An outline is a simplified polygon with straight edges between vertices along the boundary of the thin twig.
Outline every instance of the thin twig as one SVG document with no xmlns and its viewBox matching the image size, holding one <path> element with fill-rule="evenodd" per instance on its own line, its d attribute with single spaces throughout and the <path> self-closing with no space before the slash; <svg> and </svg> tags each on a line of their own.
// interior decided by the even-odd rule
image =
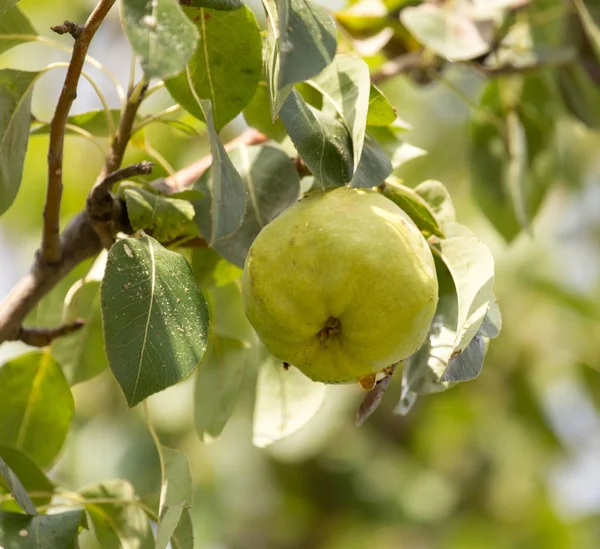
<svg viewBox="0 0 600 549">
<path fill-rule="evenodd" d="M 48 176 L 46 197 L 43 216 L 43 229 L 41 249 L 41 259 L 48 263 L 55 263 L 61 260 L 61 252 L 59 230 L 60 207 L 62 191 L 63 149 L 64 145 L 65 127 L 71 107 L 76 97 L 79 79 L 90 43 L 95 33 L 116 0 L 100 0 L 84 26 L 83 30 L 75 40 L 70 63 L 50 126 L 50 133 L 48 155 Z"/>
<path fill-rule="evenodd" d="M 83 32 L 84 27 L 73 22 L 65 20 L 62 25 L 58 25 L 51 27 L 52 31 L 60 35 L 69 34 L 76 40 L 80 37 Z"/>
<path fill-rule="evenodd" d="M 78 319 L 73 322 L 59 325 L 59 326 L 52 328 L 40 328 L 22 327 L 19 331 L 17 339 L 31 346 L 38 347 L 44 347 L 51 344 L 49 343 L 58 338 L 72 333 L 82 328 L 85 324 L 84 320 Z"/>
<path fill-rule="evenodd" d="M 115 221 L 119 219 L 120 215 L 121 204 L 113 195 L 111 191 L 114 184 L 125 179 L 138 175 L 150 174 L 154 166 L 152 162 L 142 161 L 142 162 L 119 169 L 109 174 L 101 180 L 97 181 L 91 190 L 86 200 L 86 213 L 100 239 L 104 248 L 110 248 L 114 242 L 114 235 Z"/>
<path fill-rule="evenodd" d="M 205 157 L 179 171 L 173 175 L 163 179 L 155 181 L 153 185 L 159 190 L 166 193 L 172 194 L 189 188 L 212 164 L 212 154 Z M 254 129 L 250 128 L 239 136 L 226 144 L 224 150 L 229 151 L 242 145 L 248 146 L 262 144 L 269 140 L 268 136 Z"/>
</svg>

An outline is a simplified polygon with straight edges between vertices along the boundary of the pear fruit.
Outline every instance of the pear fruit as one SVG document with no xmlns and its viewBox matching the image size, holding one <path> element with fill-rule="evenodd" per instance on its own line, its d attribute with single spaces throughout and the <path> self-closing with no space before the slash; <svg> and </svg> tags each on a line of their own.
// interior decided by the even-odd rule
<svg viewBox="0 0 600 549">
<path fill-rule="evenodd" d="M 296 367 L 313 380 L 328 383 L 351 382 L 383 370 L 417 351 L 425 341 L 438 302 L 438 286 L 433 257 L 426 241 L 409 217 L 394 203 L 376 191 L 342 187 L 309 195 L 290 207 L 262 229 L 249 250 L 242 277 L 242 293 L 245 312 L 261 341 L 274 356 Z"/>
</svg>

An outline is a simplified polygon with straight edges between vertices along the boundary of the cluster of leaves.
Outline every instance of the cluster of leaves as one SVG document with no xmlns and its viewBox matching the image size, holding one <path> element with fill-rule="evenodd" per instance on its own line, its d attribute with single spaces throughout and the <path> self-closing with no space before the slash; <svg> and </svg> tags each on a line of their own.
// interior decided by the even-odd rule
<svg viewBox="0 0 600 549">
<path fill-rule="evenodd" d="M 110 368 L 131 407 L 195 373 L 197 432 L 206 442 L 220 435 L 234 408 L 246 368 L 258 368 L 253 442 L 262 447 L 299 429 L 320 409 L 325 387 L 311 382 L 294 369 L 288 371 L 259 344 L 242 311 L 238 279 L 249 247 L 261 228 L 308 190 L 348 185 L 358 188 L 377 188 L 409 214 L 432 246 L 440 283 L 440 302 L 425 347 L 407 360 L 402 373 L 403 393 L 396 411 L 406 414 L 418 394 L 440 391 L 479 375 L 488 339 L 497 336 L 502 323 L 493 293 L 493 260 L 488 249 L 466 228 L 456 223 L 451 198 L 442 183 L 426 180 L 412 189 L 392 174 L 409 157 L 400 136 L 407 128 L 369 74 L 399 56 L 413 63 L 409 72 L 420 83 L 439 77 L 447 63 L 463 63 L 491 76 L 472 124 L 472 182 L 475 199 L 501 234 L 510 239 L 530 224 L 548 186 L 554 156 L 552 106 L 558 93 L 575 116 L 595 128 L 594 78 L 600 44 L 595 12 L 582 0 L 574 2 L 578 12 L 567 21 L 583 31 L 565 53 L 567 29 L 547 52 L 548 40 L 532 22 L 541 5 L 561 4 L 551 0 L 531 4 L 514 0 L 475 4 L 468 1 L 411 5 L 402 0 L 362 0 L 334 15 L 307 0 L 263 0 L 268 25 L 262 34 L 253 13 L 237 0 L 122 0 L 123 27 L 147 81 L 162 82 L 178 106 L 205 124 L 214 161 L 190 191 L 169 195 L 144 182 L 124 182 L 117 191 L 135 234 L 121 239 L 63 294 L 62 320 L 86 319 L 84 329 L 55 341 L 50 347 L 13 359 L 0 368 L 0 430 L 0 492 L 13 494 L 0 500 L 0 540 L 5 546 L 34 547 L 40 531 L 57 546 L 70 546 L 81 529 L 91 530 L 103 547 L 118 547 L 134 539 L 142 547 L 192 547 L 188 458 L 157 443 L 164 478 L 160 501 L 142 502 L 124 480 L 104 482 L 67 494 L 57 491 L 45 474 L 60 452 L 75 409 L 70 387 Z M 31 93 L 41 72 L 0 69 L 0 214 L 8 209 L 18 192 L 29 134 L 48 132 L 48 124 L 31 117 Z M 35 30 L 13 0 L 0 0 L 0 52 L 37 37 Z M 69 117 L 67 132 L 111 140 L 122 113 L 105 105 L 104 109 Z M 271 138 L 266 144 L 237 147 L 227 154 L 218 132 L 241 112 L 248 124 Z M 190 127 L 167 112 L 135 119 L 133 143 L 143 142 L 143 126 L 160 121 L 189 131 Z M 390 378 L 380 380 L 358 411 L 360 423 L 377 407 Z M 209 247 L 186 250 L 177 246 L 199 235 Z M 573 46 L 587 64 L 562 66 Z M 83 510 L 45 515 L 44 511 L 58 503 Z M 545 64 L 561 64 L 552 74 L 525 71 Z M 293 159 L 299 158 L 311 174 L 301 179 Z M 42 302 L 30 320 L 39 322 L 49 307 Z M 148 517 L 159 524 L 156 540 L 149 527 Z"/>
</svg>

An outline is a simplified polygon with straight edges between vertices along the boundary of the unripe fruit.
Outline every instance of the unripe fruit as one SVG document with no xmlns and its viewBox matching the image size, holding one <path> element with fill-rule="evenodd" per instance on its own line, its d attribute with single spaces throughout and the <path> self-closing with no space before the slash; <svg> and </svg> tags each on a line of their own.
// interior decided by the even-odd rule
<svg viewBox="0 0 600 549">
<path fill-rule="evenodd" d="M 243 272 L 242 291 L 246 315 L 264 344 L 274 356 L 296 367 L 313 380 L 329 383 L 349 382 L 382 370 L 416 352 L 425 340 L 438 302 L 438 287 L 433 258 L 424 237 L 406 214 L 392 202 L 377 192 L 343 187 L 309 195 L 285 211 L 262 230 L 250 248 Z"/>
</svg>

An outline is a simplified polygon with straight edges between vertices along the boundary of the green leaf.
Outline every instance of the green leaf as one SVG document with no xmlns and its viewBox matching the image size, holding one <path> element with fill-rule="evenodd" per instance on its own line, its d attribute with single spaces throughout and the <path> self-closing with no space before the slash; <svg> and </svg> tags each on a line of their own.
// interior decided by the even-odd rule
<svg viewBox="0 0 600 549">
<path fill-rule="evenodd" d="M 139 59 L 145 75 L 148 80 L 154 78 L 163 79 L 176 75 L 182 71 L 194 53 L 198 43 L 198 33 L 196 27 L 186 16 L 176 0 L 122 0 L 122 19 L 125 32 L 135 54 Z"/>
<path fill-rule="evenodd" d="M 370 88 L 370 81 L 369 68 L 365 61 L 352 55 L 344 54 L 338 54 L 333 60 L 322 72 L 308 82 L 319 91 L 320 91 L 343 122 L 352 138 L 353 164 L 353 172 L 357 169 L 361 158 L 366 129 L 367 113 L 369 108 Z"/>
<path fill-rule="evenodd" d="M 0 456 L 0 486 L 8 489 L 14 497 L 16 501 L 27 514 L 31 515 L 35 515 L 37 512 L 34 505 L 29 496 L 25 488 L 20 481 L 18 477 L 11 469 L 4 460 Z"/>
<path fill-rule="evenodd" d="M 294 83 L 304 81 L 318 74 L 333 60 L 337 46 L 335 24 L 330 14 L 325 8 L 305 0 L 278 0 L 277 4 L 278 14 L 277 20 L 279 25 L 278 31 L 279 51 L 279 72 L 277 81 L 278 89 Z M 267 2 L 271 7 L 274 2 Z"/>
<path fill-rule="evenodd" d="M 248 125 L 260 131 L 272 139 L 279 142 L 283 140 L 287 135 L 287 131 L 280 118 L 273 122 L 270 113 L 269 91 L 266 82 L 261 81 L 258 84 L 253 98 L 243 111 L 244 117 Z"/>
<path fill-rule="evenodd" d="M 161 503 L 155 549 L 165 549 L 173 536 L 185 508 L 191 507 L 193 495 L 193 484 L 188 459 L 185 454 L 162 446 L 161 451 L 165 465 L 165 476 L 161 490 Z"/>
<path fill-rule="evenodd" d="M 70 548 L 75 546 L 79 525 L 84 513 L 80 510 L 54 514 L 31 516 L 0 511 L 0 544 L 5 549 L 47 549 Z"/>
<path fill-rule="evenodd" d="M 12 447 L 0 444 L 0 491 L 10 491 L 26 513 L 35 515 L 35 506 L 45 505 L 50 502 L 54 488 L 53 484 L 32 460 L 22 452 Z M 10 503 L 6 502 L 0 506 L 6 510 L 17 510 L 10 507 Z M 31 498 L 28 493 L 38 493 Z M 9 468 L 8 473 L 5 468 Z"/>
<path fill-rule="evenodd" d="M 267 79 L 271 101 L 271 113 L 274 120 L 293 84 L 304 81 L 320 73 L 333 59 L 337 48 L 336 31 L 334 22 L 327 10 L 306 0 L 263 0 L 263 5 L 267 14 L 267 52 L 266 67 Z"/>
<path fill-rule="evenodd" d="M 387 126 L 393 124 L 396 119 L 396 111 L 389 101 L 379 89 L 375 85 L 370 85 L 369 100 L 367 118 L 367 126 Z"/>
<path fill-rule="evenodd" d="M 597 1 L 593 0 L 573 0 L 573 4 L 578 14 L 585 32 L 597 58 L 600 59 L 600 28 L 598 27 L 598 23 L 600 16 L 600 7 Z"/>
<path fill-rule="evenodd" d="M 455 382 L 468 381 L 476 378 L 480 373 L 483 366 L 483 362 L 485 354 L 485 344 L 484 339 L 478 334 L 476 334 L 463 351 L 450 358 L 448 365 L 439 381 L 452 383 Z"/>
<path fill-rule="evenodd" d="M 449 191 L 441 182 L 434 180 L 426 180 L 419 184 L 414 188 L 414 192 L 418 194 L 427 204 L 435 216 L 442 229 L 446 223 L 452 223 L 456 221 L 455 211 Z"/>
<path fill-rule="evenodd" d="M 507 241 L 511 241 L 523 227 L 527 227 L 537 212 L 548 189 L 554 178 L 556 159 L 551 146 L 554 135 L 554 122 L 556 115 L 551 106 L 555 102 L 542 77 L 530 76 L 506 81 L 497 80 L 489 84 L 482 98 L 482 112 L 472 120 L 470 130 L 470 164 L 472 191 L 474 197 L 483 212 Z"/>
<path fill-rule="evenodd" d="M 174 541 L 173 545 L 173 549 L 194 549 L 194 534 L 190 511 L 190 510 L 184 507 L 173 537 Z"/>
<path fill-rule="evenodd" d="M 147 516 L 141 508 L 134 504 L 136 498 L 134 490 L 130 483 L 124 480 L 113 480 L 92 484 L 77 491 L 85 501 L 84 506 L 87 513 L 89 523 L 102 549 L 121 549 L 125 547 L 134 547 L 138 549 L 154 549 L 154 537 Z M 110 499 L 118 500 L 114 503 L 106 503 Z"/>
<path fill-rule="evenodd" d="M 351 181 L 351 187 L 358 188 L 371 188 L 379 185 L 391 174 L 393 169 L 389 157 L 376 140 L 367 134 L 365 137 L 364 146 L 359 165 Z"/>
<path fill-rule="evenodd" d="M 15 37 L 8 39 L 4 37 L 7 35 L 23 35 L 34 36 L 38 34 L 28 19 L 16 5 L 14 7 L 0 11 L 0 54 L 5 52 L 22 43 L 30 41 L 30 38 L 25 38 Z"/>
<path fill-rule="evenodd" d="M 74 385 L 89 380 L 105 371 L 108 365 L 104 345 L 104 340 L 102 328 L 100 300 L 100 280 L 89 279 L 87 277 L 76 282 L 69 291 L 65 300 L 63 312 L 63 322 L 72 322 L 78 319 L 82 319 L 86 322 L 82 328 L 73 333 L 55 340 L 52 344 L 51 353 L 61 366 L 70 385 Z"/>
<path fill-rule="evenodd" d="M 31 101 L 33 85 L 38 73 L 32 72 L 26 72 L 10 69 L 0 70 L 0 215 L 4 213 L 12 204 L 20 187 L 27 144 L 31 113 Z"/>
<path fill-rule="evenodd" d="M 293 143 L 305 163 L 322 188 L 334 187 L 344 185 L 352 179 L 353 169 L 353 162 L 351 138 L 345 126 L 334 118 L 314 109 L 308 105 L 296 90 L 292 90 L 281 108 L 279 114 Z"/>
<path fill-rule="evenodd" d="M 0 16 L 8 11 L 12 8 L 17 4 L 18 0 L 0 0 Z"/>
<path fill-rule="evenodd" d="M 402 393 L 400 401 L 394 412 L 404 415 L 410 410 L 418 395 L 443 391 L 458 382 L 472 379 L 480 374 L 485 353 L 485 341 L 487 330 L 498 332 L 502 324 L 493 293 L 493 258 L 488 248 L 463 226 L 448 222 L 445 226 L 447 237 L 432 244 L 440 288 L 438 305 L 427 340 L 421 349 L 406 360 L 402 376 Z M 486 316 L 489 320 L 484 324 Z"/>
<path fill-rule="evenodd" d="M 241 146 L 230 151 L 230 158 L 243 180 L 247 189 L 245 214 L 241 226 L 230 236 L 214 244 L 213 248 L 223 257 L 232 263 L 242 268 L 250 246 L 261 229 L 285 209 L 295 203 L 299 199 L 300 191 L 298 174 L 290 158 L 281 148 L 271 145 Z M 210 171 L 204 174 L 196 184 L 196 188 L 204 192 L 204 198 L 194 202 L 196 213 L 196 222 L 204 238 L 210 238 L 211 230 L 211 199 L 209 186 L 211 175 Z"/>
<path fill-rule="evenodd" d="M 105 275 L 101 287 L 101 302 L 106 351 L 111 369 L 123 391 L 131 408 L 149 396 L 181 381 L 193 372 L 206 350 L 209 318 L 207 304 L 196 284 L 190 266 L 180 254 L 167 250 L 151 237 L 119 240 L 109 251 Z"/>
<path fill-rule="evenodd" d="M 495 299 L 490 301 L 488 310 L 478 331 L 478 334 L 484 337 L 491 339 L 496 338 L 499 334 L 502 328 L 502 316 L 498 305 Z"/>
<path fill-rule="evenodd" d="M 231 11 L 219 11 L 204 9 L 185 9 L 188 16 L 192 18 L 200 36 L 199 45 L 188 64 L 189 74 L 185 71 L 177 76 L 165 81 L 167 89 L 173 98 L 188 112 L 201 120 L 207 120 L 196 98 L 211 100 L 215 127 L 218 133 L 223 126 L 237 116 L 252 99 L 262 73 L 262 44 L 259 30 L 254 14 L 246 7 Z"/>
<path fill-rule="evenodd" d="M 387 180 L 383 188 L 383 194 L 401 208 L 413 221 L 418 228 L 426 235 L 444 236 L 436 215 L 427 202 L 416 190 L 405 186 L 396 181 Z"/>
<path fill-rule="evenodd" d="M 167 197 L 149 191 L 140 186 L 132 184 L 122 185 L 127 208 L 127 213 L 133 230 L 143 230 L 160 242 L 166 242 L 174 240 L 183 235 L 192 235 L 197 233 L 194 217 L 195 213 L 190 201 Z"/>
<path fill-rule="evenodd" d="M 488 247 L 478 239 L 464 226 L 454 223 L 447 223 L 446 228 L 446 238 L 433 245 L 434 250 L 438 252 L 451 274 L 456 290 L 458 305 L 456 328 L 456 334 L 453 344 L 453 353 L 462 352 L 477 332 L 488 309 L 490 301 L 494 300 L 493 288 L 494 276 L 494 262 L 493 257 Z"/>
<path fill-rule="evenodd" d="M 104 109 L 94 110 L 68 117 L 67 122 L 69 125 L 76 126 L 88 132 L 97 137 L 107 137 L 109 134 L 109 127 L 107 123 L 107 117 Z M 49 124 L 43 124 L 30 130 L 30 135 L 45 135 L 49 134 Z M 112 109 L 110 112 L 114 128 L 118 127 L 121 114 L 119 109 Z M 72 129 L 66 128 L 66 134 L 78 135 Z"/>
<path fill-rule="evenodd" d="M 239 8 L 243 6 L 242 0 L 179 0 L 182 5 L 194 7 L 215 9 L 216 10 L 234 10 Z"/>
<path fill-rule="evenodd" d="M 286 372 L 282 362 L 268 353 L 266 349 L 262 348 L 262 363 L 258 377 L 254 417 L 253 436 L 253 443 L 258 447 L 264 447 L 294 433 L 306 425 L 320 409 L 325 395 L 325 385 L 312 381 L 295 368 L 290 366 Z"/>
<path fill-rule="evenodd" d="M 213 159 L 209 175 L 200 182 L 196 183 L 194 189 L 203 192 L 203 198 L 198 201 L 194 202 L 196 213 L 196 222 L 199 226 L 202 236 L 214 247 L 217 242 L 228 237 L 240 228 L 244 218 L 246 209 L 246 187 L 244 181 L 230 159 L 213 126 L 210 101 L 201 101 L 202 105 L 208 121 L 207 125 Z"/>
<path fill-rule="evenodd" d="M 207 351 L 199 367 L 195 380 L 195 424 L 198 435 L 203 442 L 209 442 L 217 438 L 223 430 L 232 413 L 238 397 L 247 363 L 249 352 L 249 345 L 238 340 L 220 336 L 214 332 L 211 336 Z"/>
<path fill-rule="evenodd" d="M 559 67 L 556 71 L 560 91 L 565 105 L 572 115 L 576 117 L 587 126 L 594 129 L 600 129 L 600 91 L 597 85 L 590 77 L 583 66 L 575 64 L 563 67 Z"/>
<path fill-rule="evenodd" d="M 60 451 L 66 436 L 74 410 L 73 398 L 63 372 L 47 351 L 43 352 L 35 351 L 15 358 L 4 364 L 0 369 L 0 443 L 12 446 L 29 456 L 39 467 L 44 468 L 51 464 Z"/>
<path fill-rule="evenodd" d="M 453 6 L 440 6 L 429 3 L 424 3 L 417 6 L 404 8 L 400 14 L 401 21 L 417 40 L 437 54 L 453 62 L 458 61 L 464 61 L 478 57 L 488 52 L 490 48 L 489 44 L 483 38 L 475 22 L 465 14 L 457 12 Z"/>
</svg>

